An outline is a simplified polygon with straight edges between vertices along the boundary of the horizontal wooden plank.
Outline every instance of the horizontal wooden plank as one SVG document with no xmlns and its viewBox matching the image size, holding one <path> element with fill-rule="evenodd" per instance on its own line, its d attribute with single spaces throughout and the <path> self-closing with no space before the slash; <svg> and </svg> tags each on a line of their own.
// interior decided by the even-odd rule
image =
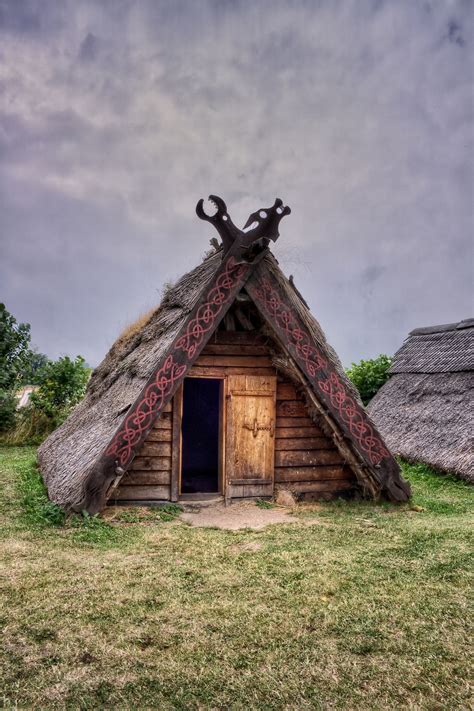
<svg viewBox="0 0 474 711">
<path fill-rule="evenodd" d="M 272 495 L 273 491 L 272 487 L 261 485 L 232 486 L 228 485 L 228 496 L 231 498 L 254 498 L 263 496 L 267 497 Z"/>
<path fill-rule="evenodd" d="M 334 464 L 343 464 L 344 462 L 340 454 L 336 449 L 331 450 L 314 450 L 292 451 L 279 451 L 275 452 L 275 467 L 291 467 L 312 466 Z"/>
<path fill-rule="evenodd" d="M 195 376 L 215 378 L 222 378 L 228 375 L 249 375 L 249 369 L 244 367 L 214 367 L 208 366 L 204 367 L 198 366 L 193 366 L 190 370 L 188 374 L 190 377 Z M 275 368 L 265 367 L 256 367 L 252 370 L 251 375 L 260 375 L 275 376 Z"/>
<path fill-rule="evenodd" d="M 119 486 L 115 491 L 111 500 L 170 500 L 170 486 Z"/>
<path fill-rule="evenodd" d="M 300 400 L 290 400 L 278 401 L 278 390 L 277 392 L 277 404 L 276 411 L 277 417 L 293 418 L 296 417 L 308 417 L 308 413 L 307 408 L 304 403 Z"/>
<path fill-rule="evenodd" d="M 200 355 L 196 362 L 196 366 L 201 367 L 218 367 L 241 368 L 272 367 L 271 359 L 266 355 L 257 356 L 249 355 L 248 356 L 242 355 Z"/>
<path fill-rule="evenodd" d="M 123 477 L 120 483 L 120 486 L 147 486 L 170 485 L 171 473 L 170 471 L 155 471 L 129 470 Z"/>
<path fill-rule="evenodd" d="M 306 481 L 290 482 L 283 484 L 275 484 L 275 490 L 282 489 L 286 489 L 296 493 L 311 492 L 332 492 L 349 490 L 355 487 L 355 481 L 345 480 L 327 480 L 323 481 Z"/>
<path fill-rule="evenodd" d="M 155 421 L 153 424 L 153 429 L 171 429 L 171 418 L 172 412 L 163 412 Z"/>
<path fill-rule="evenodd" d="M 298 481 L 323 481 L 337 479 L 341 479 L 355 481 L 355 477 L 347 466 L 329 466 L 303 467 L 275 468 L 275 483 Z"/>
<path fill-rule="evenodd" d="M 172 434 L 171 429 L 158 429 L 152 428 L 147 436 L 146 442 L 171 442 Z"/>
<path fill-rule="evenodd" d="M 237 343 L 242 344 L 261 344 L 265 342 L 264 337 L 257 331 L 216 331 L 210 339 L 209 343 L 229 344 L 233 344 Z"/>
<path fill-rule="evenodd" d="M 279 382 L 277 386 L 277 401 L 292 400 L 296 400 L 301 398 L 297 393 L 295 386 L 291 383 L 285 382 Z"/>
<path fill-rule="evenodd" d="M 296 450 L 334 449 L 335 447 L 331 439 L 325 436 L 317 436 L 319 437 L 295 438 L 283 438 L 275 440 L 275 449 L 287 451 Z"/>
<path fill-rule="evenodd" d="M 137 456 L 132 463 L 131 469 L 135 470 L 158 471 L 164 471 L 171 470 L 171 457 L 147 457 Z"/>
<path fill-rule="evenodd" d="M 233 486 L 252 485 L 273 486 L 273 480 L 271 479 L 266 480 L 261 478 L 244 478 L 242 479 L 233 479 L 229 480 L 228 484 Z"/>
<path fill-rule="evenodd" d="M 160 442 L 150 441 L 146 440 L 139 451 L 137 452 L 137 456 L 143 457 L 158 456 L 171 457 L 171 442 Z"/>
<path fill-rule="evenodd" d="M 315 436 L 323 436 L 323 432 L 315 426 L 299 427 L 294 427 L 290 428 L 286 427 L 278 426 L 279 423 L 277 419 L 277 426 L 275 431 L 275 435 L 277 439 L 282 438 L 305 438 Z"/>
<path fill-rule="evenodd" d="M 201 356 L 212 355 L 228 355 L 241 356 L 245 355 L 252 356 L 268 356 L 269 352 L 267 347 L 263 345 L 251 344 L 252 345 L 235 343 L 233 344 L 222 344 L 208 343 L 201 353 Z"/>
<path fill-rule="evenodd" d="M 295 427 L 309 427 L 313 425 L 312 420 L 308 417 L 277 417 L 276 426 L 282 428 Z"/>
</svg>

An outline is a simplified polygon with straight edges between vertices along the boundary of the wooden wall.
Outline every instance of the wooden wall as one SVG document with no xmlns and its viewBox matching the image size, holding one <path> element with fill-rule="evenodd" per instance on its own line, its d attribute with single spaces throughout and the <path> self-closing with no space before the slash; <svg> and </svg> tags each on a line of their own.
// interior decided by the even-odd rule
<svg viewBox="0 0 474 711">
<path fill-rule="evenodd" d="M 326 436 L 318 424 L 309 418 L 305 402 L 290 381 L 279 378 L 277 385 L 277 404 L 274 481 L 275 479 L 275 490 L 288 489 L 303 498 L 327 499 L 349 491 L 354 488 L 356 481 L 351 469 L 344 462 L 332 440 Z"/>
<path fill-rule="evenodd" d="M 297 393 L 293 384 L 279 376 L 277 386 L 277 402 L 275 444 L 275 489 L 285 488 L 304 498 L 327 498 L 347 492 L 354 488 L 356 481 L 351 469 L 345 465 L 334 444 L 309 417 L 302 396 Z M 169 500 L 171 496 L 172 442 L 172 425 L 173 419 L 172 402 L 155 423 L 144 444 L 113 495 L 111 500 Z M 216 331 L 191 370 L 190 375 L 219 378 L 228 375 L 276 375 L 276 369 L 272 364 L 270 352 L 263 338 L 256 332 Z"/>
<path fill-rule="evenodd" d="M 133 461 L 129 470 L 123 477 L 118 487 L 111 497 L 111 501 L 116 500 L 170 500 L 172 442 L 172 401 L 165 408 L 162 414 L 155 422 L 146 440 L 141 449 Z"/>
</svg>

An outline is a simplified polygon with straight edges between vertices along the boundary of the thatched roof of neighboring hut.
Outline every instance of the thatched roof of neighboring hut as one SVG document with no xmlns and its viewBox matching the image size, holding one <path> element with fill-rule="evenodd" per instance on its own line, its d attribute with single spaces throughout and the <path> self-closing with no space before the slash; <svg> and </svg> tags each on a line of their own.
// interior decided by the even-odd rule
<svg viewBox="0 0 474 711">
<path fill-rule="evenodd" d="M 411 332 L 395 356 L 390 371 L 391 377 L 369 404 L 368 410 L 392 451 L 411 461 L 422 461 L 440 470 L 455 473 L 467 480 L 474 481 L 474 318 L 456 323 L 417 329 Z"/>
</svg>

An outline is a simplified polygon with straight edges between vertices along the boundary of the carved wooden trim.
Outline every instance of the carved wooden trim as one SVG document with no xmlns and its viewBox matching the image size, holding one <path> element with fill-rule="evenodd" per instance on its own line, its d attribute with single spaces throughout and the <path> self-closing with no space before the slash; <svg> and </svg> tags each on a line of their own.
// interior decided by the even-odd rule
<svg viewBox="0 0 474 711">
<path fill-rule="evenodd" d="M 407 500 L 410 494 L 410 486 L 401 478 L 399 466 L 385 445 L 380 435 L 363 408 L 346 389 L 334 367 L 329 361 L 325 353 L 317 347 L 304 322 L 295 309 L 288 304 L 286 294 L 274 276 L 263 265 L 256 269 L 247 283 L 246 288 L 266 323 L 276 335 L 278 341 L 294 360 L 309 382 L 318 399 L 338 425 L 362 460 L 374 474 L 375 478 L 391 497 L 397 500 Z"/>
</svg>

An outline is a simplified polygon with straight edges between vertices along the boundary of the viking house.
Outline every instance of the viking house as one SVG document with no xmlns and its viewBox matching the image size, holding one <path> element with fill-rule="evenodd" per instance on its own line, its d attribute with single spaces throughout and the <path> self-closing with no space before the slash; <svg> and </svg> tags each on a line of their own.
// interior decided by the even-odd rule
<svg viewBox="0 0 474 711">
<path fill-rule="evenodd" d="M 278 489 L 288 489 L 299 497 L 327 498 L 354 493 L 404 502 L 410 495 L 409 485 L 401 478 L 398 466 L 363 407 L 358 396 L 295 285 L 284 276 L 267 246 L 278 238 L 279 221 L 291 211 L 280 201 L 251 215 L 242 231 L 234 226 L 222 199 L 210 196 L 217 212 L 211 216 L 204 211 L 202 199 L 196 209 L 199 217 L 215 226 L 222 241 L 213 240 L 214 252 L 167 291 L 157 309 L 118 339 L 92 376 L 85 397 L 68 418 L 39 448 L 39 464 L 51 499 L 68 510 L 99 511 L 107 501 L 173 501 L 218 494 L 228 501 L 250 497 L 272 497 Z"/>
<path fill-rule="evenodd" d="M 474 318 L 457 323 L 416 329 L 412 331 L 395 355 L 390 371 L 390 378 L 369 404 L 368 409 L 392 451 L 411 461 L 421 461 L 439 470 L 454 473 L 469 481 L 474 482 Z"/>
</svg>

